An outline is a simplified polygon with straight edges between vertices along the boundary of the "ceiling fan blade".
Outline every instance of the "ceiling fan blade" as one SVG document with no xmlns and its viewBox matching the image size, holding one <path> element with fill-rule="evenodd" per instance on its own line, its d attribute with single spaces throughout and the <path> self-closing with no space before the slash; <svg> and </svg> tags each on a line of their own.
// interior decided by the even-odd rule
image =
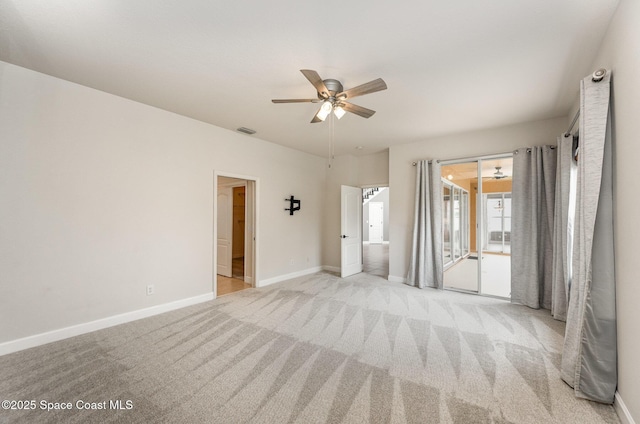
<svg viewBox="0 0 640 424">
<path fill-rule="evenodd" d="M 308 70 L 304 69 L 300 70 L 303 74 L 322 96 L 326 98 L 329 96 L 329 91 L 325 85 L 324 82 L 317 72 L 313 70 Z"/>
<path fill-rule="evenodd" d="M 355 114 L 365 118 L 368 118 L 377 113 L 373 110 L 356 105 L 351 103 L 345 102 L 341 102 L 340 105 L 344 110 Z"/>
<path fill-rule="evenodd" d="M 308 103 L 306 102 L 313 103 L 317 103 L 323 101 L 319 99 L 272 99 L 272 102 L 277 104 L 282 103 Z"/>
<path fill-rule="evenodd" d="M 347 99 L 387 89 L 386 83 L 380 78 L 377 79 L 350 89 L 349 89 L 337 94 L 336 97 L 337 99 L 343 98 Z"/>
<path fill-rule="evenodd" d="M 321 120 L 318 116 L 319 111 L 320 113 L 321 108 L 315 113 L 313 119 L 309 122 L 312 123 L 316 123 L 323 122 L 323 120 Z"/>
</svg>

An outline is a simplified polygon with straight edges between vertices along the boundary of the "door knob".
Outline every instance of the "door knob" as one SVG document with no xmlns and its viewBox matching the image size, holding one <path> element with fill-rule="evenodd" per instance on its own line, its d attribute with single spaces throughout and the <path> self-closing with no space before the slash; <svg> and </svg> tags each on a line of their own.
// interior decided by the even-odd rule
<svg viewBox="0 0 640 424">
<path fill-rule="evenodd" d="M 349 237 L 346 235 L 342 235 L 339 237 L 343 239 Z"/>
</svg>

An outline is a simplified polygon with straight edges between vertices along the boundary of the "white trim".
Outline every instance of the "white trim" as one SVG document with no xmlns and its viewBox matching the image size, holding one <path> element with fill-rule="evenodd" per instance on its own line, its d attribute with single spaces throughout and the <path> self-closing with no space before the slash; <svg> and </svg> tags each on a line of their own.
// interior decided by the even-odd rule
<svg viewBox="0 0 640 424">
<path fill-rule="evenodd" d="M 322 265 L 322 270 L 330 272 L 340 273 L 341 272 L 341 268 L 339 267 L 324 265 L 323 267 Z"/>
<path fill-rule="evenodd" d="M 622 399 L 620 394 L 617 390 L 614 398 L 614 402 L 613 406 L 622 424 L 636 424 L 628 409 Z"/>
<path fill-rule="evenodd" d="M 278 276 L 263 280 L 259 281 L 258 287 L 262 287 L 284 281 L 294 278 L 311 274 L 318 272 L 323 270 L 323 267 L 319 266 L 317 267 L 309 268 L 304 270 L 298 271 L 291 273 Z"/>
<path fill-rule="evenodd" d="M 398 283 L 405 283 L 406 281 L 406 279 L 405 278 L 396 276 L 388 275 L 388 281 Z"/>
<path fill-rule="evenodd" d="M 213 293 L 208 293 L 202 295 L 171 302 L 125 313 L 104 318 L 93 321 L 51 331 L 19 339 L 6 342 L 0 344 L 0 356 L 61 340 L 122 324 L 130 322 L 193 305 L 209 301 L 214 299 Z"/>
</svg>

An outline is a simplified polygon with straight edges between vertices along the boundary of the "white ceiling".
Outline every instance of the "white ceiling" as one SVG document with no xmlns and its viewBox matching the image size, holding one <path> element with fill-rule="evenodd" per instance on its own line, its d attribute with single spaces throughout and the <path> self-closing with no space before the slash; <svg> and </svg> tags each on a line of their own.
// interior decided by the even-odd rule
<svg viewBox="0 0 640 424">
<path fill-rule="evenodd" d="M 330 123 L 309 124 L 317 108 L 316 104 L 271 104 L 271 98 L 313 98 L 316 91 L 298 70 L 314 69 L 324 78 L 339 79 L 346 89 L 382 77 L 389 89 L 353 99 L 353 103 L 378 111 L 370 120 L 349 114 L 335 124 L 336 154 L 366 154 L 384 150 L 391 145 L 417 141 L 445 134 L 567 115 L 578 94 L 579 80 L 595 69 L 589 69 L 619 0 L 406 0 L 386 1 L 366 0 L 312 2 L 296 0 L 246 1 L 198 0 L 0 0 L 0 60 L 35 70 L 233 130 L 242 126 L 255 129 L 259 138 L 322 156 L 329 154 Z"/>
</svg>

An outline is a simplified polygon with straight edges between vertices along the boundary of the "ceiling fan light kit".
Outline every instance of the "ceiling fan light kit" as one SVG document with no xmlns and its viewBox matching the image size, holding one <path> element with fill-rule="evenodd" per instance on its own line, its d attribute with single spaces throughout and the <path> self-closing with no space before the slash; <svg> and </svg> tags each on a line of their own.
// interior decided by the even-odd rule
<svg viewBox="0 0 640 424">
<path fill-rule="evenodd" d="M 324 102 L 323 102 L 319 110 L 316 115 L 316 116 L 320 121 L 324 121 L 331 112 L 333 108 L 333 106 L 328 100 Z"/>
<path fill-rule="evenodd" d="M 340 119 L 346 114 L 346 112 L 342 107 L 338 105 L 339 106 L 334 107 L 334 113 L 337 118 Z"/>
<path fill-rule="evenodd" d="M 327 79 L 323 80 L 316 71 L 302 69 L 302 73 L 316 89 L 318 99 L 273 99 L 272 103 L 303 103 L 308 102 L 312 103 L 323 102 L 320 108 L 311 121 L 311 123 L 324 122 L 329 115 L 333 111 L 334 115 L 339 119 L 349 112 L 365 118 L 369 118 L 375 114 L 374 110 L 368 109 L 348 102 L 345 100 L 355 97 L 387 89 L 386 83 L 380 78 L 350 89 L 345 91 L 340 81 L 333 79 Z"/>
</svg>

